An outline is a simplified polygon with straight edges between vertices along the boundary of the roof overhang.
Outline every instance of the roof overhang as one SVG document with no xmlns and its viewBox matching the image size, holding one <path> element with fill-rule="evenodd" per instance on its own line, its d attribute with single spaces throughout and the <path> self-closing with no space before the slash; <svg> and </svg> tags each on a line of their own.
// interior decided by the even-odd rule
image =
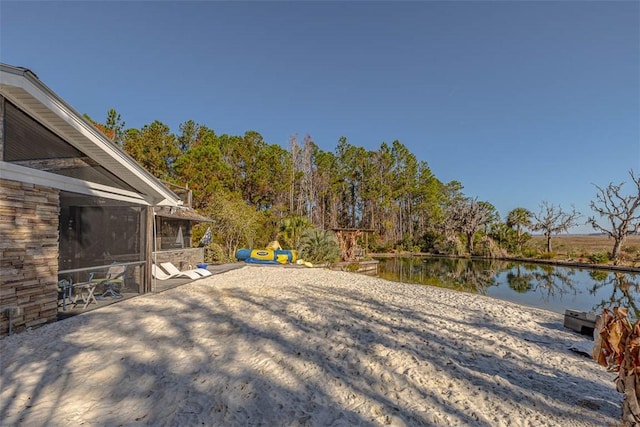
<svg viewBox="0 0 640 427">
<path fill-rule="evenodd" d="M 154 207 L 154 215 L 168 218 L 185 220 L 199 222 L 213 222 L 213 220 L 202 215 L 193 209 L 189 207 L 184 206 L 176 207 L 172 207 L 165 206 L 161 207 Z"/>
<path fill-rule="evenodd" d="M 26 112 L 43 125 L 108 170 L 118 176 L 136 190 L 150 205 L 170 205 L 177 206 L 183 203 L 180 198 L 140 165 L 119 147 L 113 143 L 82 116 L 38 79 L 36 75 L 27 69 L 4 64 L 0 64 L 0 94 Z"/>
</svg>

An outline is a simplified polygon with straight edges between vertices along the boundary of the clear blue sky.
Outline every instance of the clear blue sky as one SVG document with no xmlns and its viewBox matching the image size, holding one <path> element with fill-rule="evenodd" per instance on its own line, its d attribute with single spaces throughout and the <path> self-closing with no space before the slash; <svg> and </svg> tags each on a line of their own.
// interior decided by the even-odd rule
<svg viewBox="0 0 640 427">
<path fill-rule="evenodd" d="M 115 107 L 129 127 L 139 127 L 159 119 L 177 133 L 179 124 L 190 119 L 212 128 L 218 134 L 242 134 L 249 129 L 260 132 L 267 142 L 287 146 L 291 134 L 310 135 L 323 150 L 333 151 L 341 135 L 352 144 L 373 150 L 396 139 L 404 144 L 444 182 L 461 181 L 465 194 L 494 204 L 503 217 L 516 206 L 538 211 L 542 200 L 590 215 L 589 201 L 595 199 L 595 185 L 629 182 L 628 170 L 640 171 L 640 2 L 636 1 L 336 2 L 16 2 L 0 0 L 0 62 L 31 68 L 43 82 L 80 112 L 104 122 L 107 110 Z M 573 232 L 592 232 L 585 225 Z"/>
</svg>

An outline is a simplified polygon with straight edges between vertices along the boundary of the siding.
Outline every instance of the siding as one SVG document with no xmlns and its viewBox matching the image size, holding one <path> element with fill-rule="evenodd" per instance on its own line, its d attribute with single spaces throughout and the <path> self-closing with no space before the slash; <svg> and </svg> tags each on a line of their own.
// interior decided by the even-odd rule
<svg viewBox="0 0 640 427">
<path fill-rule="evenodd" d="M 20 312 L 12 315 L 13 332 L 19 332 L 29 328 L 56 320 L 57 312 L 58 231 L 59 203 L 59 191 L 52 188 L 0 179 L 0 308 L 18 307 Z M 0 337 L 9 333 L 9 315 L 2 310 L 0 317 Z"/>
</svg>

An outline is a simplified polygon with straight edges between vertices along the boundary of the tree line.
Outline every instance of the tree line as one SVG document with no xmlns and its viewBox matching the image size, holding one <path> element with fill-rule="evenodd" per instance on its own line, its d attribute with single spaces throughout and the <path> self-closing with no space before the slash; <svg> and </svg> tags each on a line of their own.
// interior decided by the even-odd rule
<svg viewBox="0 0 640 427">
<path fill-rule="evenodd" d="M 508 254 L 521 254 L 532 232 L 541 232 L 547 238 L 547 251 L 551 253 L 551 238 L 577 225 L 581 214 L 573 209 L 569 211 L 543 201 L 537 213 L 517 206 L 503 218 L 492 204 L 464 194 L 462 183 L 457 181 L 443 182 L 435 176 L 425 161 L 418 160 L 401 141 L 383 142 L 374 151 L 353 145 L 344 136 L 339 139 L 334 151 L 323 151 L 308 134 L 300 140 L 296 134 L 291 137 L 287 148 L 266 142 L 258 132 L 248 131 L 241 135 L 217 135 L 214 130 L 190 120 L 180 124 L 177 134 L 159 120 L 138 129 L 127 127 L 116 110 L 110 109 L 104 123 L 87 119 L 157 178 L 192 189 L 194 209 L 214 219 L 213 238 L 227 257 L 232 257 L 238 247 L 262 245 L 271 240 L 301 235 L 304 229 L 314 227 L 319 230 L 354 228 L 370 230 L 369 249 L 376 251 L 415 251 L 459 255 L 504 256 Z M 640 179 L 629 171 L 632 182 L 636 187 L 629 196 L 622 193 L 622 183 L 599 187 L 591 206 L 595 214 L 586 221 L 596 230 L 611 236 L 615 240 L 610 259 L 616 260 L 626 237 L 640 229 Z M 294 246 L 299 240 L 294 238 L 286 242 Z"/>
</svg>

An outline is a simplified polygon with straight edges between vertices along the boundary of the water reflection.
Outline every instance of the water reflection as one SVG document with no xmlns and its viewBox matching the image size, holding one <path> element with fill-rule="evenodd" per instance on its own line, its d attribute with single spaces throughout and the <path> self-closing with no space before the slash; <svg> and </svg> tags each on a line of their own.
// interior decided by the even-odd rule
<svg viewBox="0 0 640 427">
<path fill-rule="evenodd" d="M 638 306 L 638 302 L 640 286 L 640 278 L 638 275 L 632 276 L 628 274 L 617 272 L 599 272 L 595 271 L 591 276 L 595 282 L 590 292 L 597 295 L 601 289 L 609 292 L 608 298 L 603 298 L 598 305 L 600 311 L 604 308 L 611 308 L 617 306 L 626 307 L 629 309 L 630 317 L 640 318 L 640 312 Z"/>
<path fill-rule="evenodd" d="M 379 276 L 385 279 L 407 283 L 413 283 L 443 287 L 464 291 L 485 294 L 487 288 L 495 284 L 494 272 L 502 265 L 507 265 L 494 260 L 478 260 L 470 263 L 467 259 L 444 258 L 425 258 L 413 257 L 399 258 L 381 259 L 379 266 Z"/>
<path fill-rule="evenodd" d="M 511 289 L 519 293 L 534 292 L 538 293 L 545 301 L 555 298 L 561 298 L 569 294 L 577 295 L 577 284 L 574 279 L 575 273 L 575 269 L 567 268 L 559 268 L 549 265 L 516 263 L 511 262 L 505 275 L 508 284 Z"/>
<path fill-rule="evenodd" d="M 475 293 L 557 312 L 563 314 L 566 309 L 601 312 L 603 308 L 626 307 L 637 317 L 640 313 L 639 307 L 640 275 L 633 273 L 626 273 L 510 261 L 465 259 L 432 257 L 397 257 L 379 259 L 379 276 L 388 280 L 444 287 L 456 290 Z"/>
</svg>

